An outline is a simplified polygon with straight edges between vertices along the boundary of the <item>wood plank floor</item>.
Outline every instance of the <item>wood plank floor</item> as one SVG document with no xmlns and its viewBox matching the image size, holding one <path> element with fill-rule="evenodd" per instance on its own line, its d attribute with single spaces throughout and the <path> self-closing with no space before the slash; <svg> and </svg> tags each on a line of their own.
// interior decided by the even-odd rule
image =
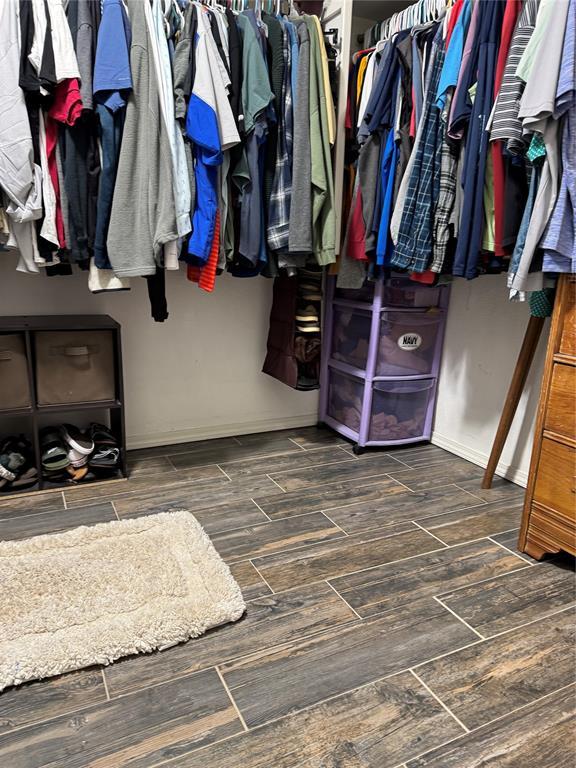
<svg viewBox="0 0 576 768">
<path fill-rule="evenodd" d="M 128 481 L 0 501 L 0 539 L 16 539 L 162 511 L 185 508 L 197 516 L 241 587 L 249 608 L 241 620 L 174 648 L 11 688 L 0 694 L 0 768 L 373 768 L 573 768 L 576 762 L 573 740 L 575 711 L 573 650 L 576 636 L 573 560 L 561 556 L 538 564 L 516 550 L 524 490 L 500 478 L 488 492 L 480 489 L 482 469 L 431 445 L 353 455 L 348 443 L 327 429 L 305 428 L 133 451 L 130 455 L 131 476 Z"/>
</svg>

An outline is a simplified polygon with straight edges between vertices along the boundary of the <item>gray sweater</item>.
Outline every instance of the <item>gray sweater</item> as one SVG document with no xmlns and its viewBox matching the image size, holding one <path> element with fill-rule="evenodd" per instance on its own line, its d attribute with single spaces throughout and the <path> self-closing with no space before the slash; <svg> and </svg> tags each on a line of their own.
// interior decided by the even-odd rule
<svg viewBox="0 0 576 768">
<path fill-rule="evenodd" d="M 107 241 L 109 259 L 115 272 L 119 277 L 155 275 L 157 265 L 162 265 L 163 245 L 178 238 L 172 175 L 172 162 L 169 139 L 161 113 L 160 98 L 151 42 L 146 21 L 144 3 L 140 0 L 127 0 L 132 29 L 130 58 L 133 86 L 128 101 Z"/>
<path fill-rule="evenodd" d="M 290 216 L 289 233 L 289 251 L 311 253 L 312 249 L 312 204 L 311 171 L 310 116 L 309 110 L 310 50 L 310 41 L 308 29 L 304 20 L 297 19 L 293 21 L 297 26 L 300 48 L 298 63 L 296 107 L 294 111 L 292 196 L 293 210 L 298 210 L 298 215 Z"/>
</svg>

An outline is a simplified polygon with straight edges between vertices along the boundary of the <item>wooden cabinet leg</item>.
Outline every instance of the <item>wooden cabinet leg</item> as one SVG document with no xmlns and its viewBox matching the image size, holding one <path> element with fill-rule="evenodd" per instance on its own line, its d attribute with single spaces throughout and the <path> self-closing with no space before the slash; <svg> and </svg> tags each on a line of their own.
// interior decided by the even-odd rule
<svg viewBox="0 0 576 768">
<path fill-rule="evenodd" d="M 536 560 L 542 560 L 545 555 L 550 554 L 556 554 L 560 551 L 559 549 L 552 551 L 549 549 L 545 549 L 538 544 L 528 539 L 527 540 L 522 551 L 527 554 L 531 557 Z"/>
</svg>

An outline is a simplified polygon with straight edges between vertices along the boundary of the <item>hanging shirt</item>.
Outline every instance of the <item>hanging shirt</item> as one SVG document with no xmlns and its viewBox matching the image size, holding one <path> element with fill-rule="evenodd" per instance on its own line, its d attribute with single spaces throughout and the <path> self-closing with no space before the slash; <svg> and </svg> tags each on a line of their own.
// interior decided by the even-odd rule
<svg viewBox="0 0 576 768">
<path fill-rule="evenodd" d="M 175 109 L 175 117 L 184 123 L 189 98 L 191 93 L 195 75 L 195 42 L 197 27 L 197 16 L 194 4 L 190 3 L 186 7 L 184 13 L 184 25 L 180 32 L 173 59 L 173 77 Z"/>
<path fill-rule="evenodd" d="M 240 222 L 239 254 L 254 267 L 265 258 L 264 225 L 262 200 L 263 196 L 263 159 L 267 130 L 266 112 L 274 97 L 259 37 L 258 29 L 253 11 L 248 11 L 238 15 L 237 22 L 242 39 L 243 67 L 242 98 L 245 131 L 246 135 L 244 156 L 242 160 L 243 173 L 248 173 L 248 178 L 242 190 Z"/>
<path fill-rule="evenodd" d="M 467 137 L 464 173 L 464 194 L 460 227 L 453 268 L 453 275 L 471 278 L 477 277 L 479 257 L 482 244 L 484 196 L 484 190 L 488 143 L 486 127 L 493 101 L 494 79 L 499 37 L 505 8 L 505 0 L 496 0 L 490 3 L 479 3 L 481 7 L 477 39 L 470 58 L 467 79 L 469 89 L 474 84 L 477 73 L 478 78 L 473 106 L 469 105 L 470 95 L 466 103 L 461 99 L 460 108 L 456 110 L 455 117 L 459 125 L 464 124 L 468 113 L 470 124 Z"/>
<path fill-rule="evenodd" d="M 69 25 L 66 18 L 63 0 L 47 0 L 51 23 L 50 30 L 54 54 L 56 77 L 58 83 L 66 79 L 80 79 L 80 72 Z"/>
<path fill-rule="evenodd" d="M 494 221 L 493 237 L 490 241 L 496 256 L 503 256 L 507 254 L 507 246 L 515 239 L 519 225 L 519 206 L 515 206 L 515 199 L 522 199 L 525 192 L 525 180 L 522 173 L 515 173 L 509 158 L 504 158 L 502 141 L 492 143 L 490 149 L 493 183 L 486 182 L 485 199 L 493 202 L 493 216 L 486 215 L 486 222 Z M 496 67 L 494 92 L 497 99 L 502 82 L 512 38 L 522 7 L 520 0 L 507 0 Z M 490 130 L 490 117 L 486 129 Z M 509 206 L 506 211 L 506 196 Z"/>
<path fill-rule="evenodd" d="M 463 0 L 462 8 L 455 25 L 448 45 L 437 91 L 436 101 L 436 105 L 440 110 L 444 110 L 446 103 L 446 96 L 449 89 L 453 88 L 457 85 L 459 72 L 463 54 L 464 42 L 465 42 L 472 11 L 472 4 L 471 0 Z"/>
<path fill-rule="evenodd" d="M 390 234 L 390 222 L 393 206 L 393 198 L 395 175 L 398 157 L 398 147 L 394 138 L 394 130 L 390 128 L 382 156 L 381 167 L 382 201 L 382 205 L 376 249 L 376 263 L 382 266 L 390 263 L 394 246 Z"/>
<path fill-rule="evenodd" d="M 426 80 L 422 119 L 419 128 L 420 139 L 414 150 L 414 160 L 409 175 L 395 250 L 391 260 L 392 265 L 402 268 L 422 272 L 426 270 L 433 256 L 433 222 L 432 215 L 439 191 L 442 138 L 440 112 L 434 105 L 445 53 L 443 43 L 441 25 L 436 25 Z"/>
<path fill-rule="evenodd" d="M 268 213 L 267 238 L 268 244 L 271 250 L 287 250 L 289 237 L 289 225 L 291 205 L 292 181 L 291 173 L 293 129 L 292 99 L 290 69 L 291 65 L 291 48 L 288 30 L 283 23 L 283 41 L 284 75 L 281 94 L 280 107 L 277 115 L 279 120 L 279 131 L 273 184 Z"/>
<path fill-rule="evenodd" d="M 293 111 L 294 121 L 294 144 L 292 174 L 292 197 L 298 201 L 299 216 L 291 216 L 289 226 L 289 251 L 293 253 L 309 253 L 312 249 L 312 215 L 310 134 L 309 123 L 310 66 L 310 38 L 307 25 L 303 19 L 296 19 L 295 23 L 300 44 L 297 83 L 297 101 Z"/>
<path fill-rule="evenodd" d="M 217 56 L 209 38 L 211 34 L 209 22 L 202 8 L 197 7 L 198 33 L 195 52 L 196 62 L 196 74 L 186 116 L 186 134 L 193 142 L 196 161 L 196 201 L 193 219 L 193 230 L 188 246 L 188 253 L 192 258 L 189 263 L 205 263 L 210 255 L 215 234 L 216 218 L 218 207 L 218 167 L 222 162 L 222 152 L 238 143 L 240 139 L 229 102 L 225 83 L 222 78 L 222 70 L 217 60 Z"/>
<path fill-rule="evenodd" d="M 568 0 L 556 0 L 554 4 L 554 14 L 548 18 L 548 27 L 544 30 L 545 44 L 540 45 L 535 52 L 533 61 L 534 74 L 527 82 L 522 98 L 519 111 L 519 117 L 522 121 L 524 135 L 536 131 L 542 132 L 543 121 L 552 116 L 555 108 L 556 96 L 569 6 Z"/>
<path fill-rule="evenodd" d="M 98 34 L 93 79 L 94 100 L 99 118 L 102 163 L 98 195 L 94 249 L 95 266 L 99 269 L 111 269 L 106 244 L 124 125 L 126 101 L 128 94 L 132 87 L 132 78 L 130 68 L 131 27 L 128 16 L 122 0 L 104 0 L 102 16 Z"/>
<path fill-rule="evenodd" d="M 132 89 L 132 79 L 130 67 L 130 55 L 131 35 L 130 24 L 126 9 L 122 0 L 103 0 L 103 10 L 98 34 L 93 77 L 93 93 L 96 102 L 105 106 L 113 113 L 126 105 L 127 91 Z"/>
<path fill-rule="evenodd" d="M 558 5 L 565 3 L 567 0 L 541 0 L 538 9 L 534 30 L 526 46 L 516 69 L 516 77 L 527 83 L 529 79 L 539 50 L 546 37 L 546 31 L 556 11 Z"/>
<path fill-rule="evenodd" d="M 522 123 L 518 116 L 522 94 L 525 86 L 525 82 L 515 76 L 520 59 L 533 33 L 537 15 L 539 0 L 525 0 L 513 34 L 501 84 L 489 121 L 490 135 L 491 141 L 501 140 L 506 143 L 507 153 L 516 154 L 522 153 L 525 149 L 526 144 L 523 138 Z"/>
<path fill-rule="evenodd" d="M 564 116 L 562 139 L 562 177 L 557 201 L 540 246 L 544 249 L 543 260 L 543 271 L 564 272 L 576 272 L 576 0 L 571 0 L 565 33 L 559 79 L 558 81 L 554 116 L 558 119 Z"/>
<path fill-rule="evenodd" d="M 134 87 L 128 99 L 107 241 L 108 255 L 115 273 L 120 276 L 144 276 L 156 274 L 157 266 L 161 265 L 164 245 L 177 238 L 172 177 L 166 170 L 172 163 L 169 138 L 161 112 L 160 100 L 161 96 L 153 56 L 151 40 L 145 15 L 145 4 L 138 0 L 126 0 L 132 31 L 132 44 L 130 50 L 130 67 Z"/>
<path fill-rule="evenodd" d="M 377 57 L 373 53 L 367 55 L 368 62 L 367 62 L 363 86 L 357 110 L 356 127 L 359 128 L 363 121 L 373 85 Z"/>
<path fill-rule="evenodd" d="M 180 127 L 176 120 L 171 66 L 167 40 L 165 33 L 165 22 L 163 12 L 160 6 L 160 0 L 152 0 L 151 6 L 146 2 L 146 16 L 149 29 L 152 52 L 161 96 L 161 109 L 170 145 L 172 161 L 171 175 L 173 184 L 178 237 L 182 238 L 191 231 L 190 213 L 191 195 L 184 145 L 184 141 Z M 169 269 L 178 269 L 176 242 L 165 246 L 165 259 L 164 266 Z"/>
<path fill-rule="evenodd" d="M 560 123 L 551 117 L 553 108 L 550 102 L 550 80 L 557 86 L 562 47 L 567 21 L 568 7 L 566 0 L 560 0 L 554 7 L 554 14 L 544 18 L 543 24 L 548 25 L 548 35 L 552 42 L 550 51 L 543 41 L 537 48 L 533 56 L 534 77 L 543 78 L 541 103 L 537 91 L 527 85 L 524 95 L 528 93 L 530 97 L 522 101 L 521 110 L 525 113 L 523 131 L 529 126 L 538 131 L 532 135 L 539 138 L 545 144 L 546 152 L 539 185 L 521 258 L 516 273 L 511 280 L 512 298 L 522 298 L 525 292 L 543 289 L 542 254 L 538 249 L 539 244 L 554 209 L 558 195 L 562 170 L 559 144 L 560 132 Z"/>
<path fill-rule="evenodd" d="M 291 81 L 292 103 L 292 107 L 294 110 L 296 103 L 298 74 L 299 52 L 299 47 L 298 36 L 296 28 L 292 21 L 285 19 L 284 22 L 289 35 L 291 50 L 290 56 L 291 60 L 290 77 Z"/>
<path fill-rule="evenodd" d="M 470 73 L 470 58 L 475 59 L 477 55 L 476 49 L 478 38 L 478 27 L 481 10 L 485 3 L 473 3 L 472 11 L 468 29 L 465 39 L 459 72 L 448 120 L 448 135 L 455 139 L 462 139 L 464 132 L 462 125 L 455 124 L 464 116 L 467 120 L 470 111 L 469 90 L 471 84 Z M 462 112 L 465 105 L 466 109 Z"/>
<path fill-rule="evenodd" d="M 318 264 L 323 265 L 335 262 L 335 222 L 334 199 L 329 121 L 328 115 L 329 105 L 325 90 L 322 61 L 325 51 L 323 37 L 318 34 L 317 24 L 311 16 L 305 16 L 311 41 L 310 96 L 310 121 L 312 205 L 313 252 Z"/>
<path fill-rule="evenodd" d="M 21 255 L 17 270 L 25 272 L 38 272 L 35 262 L 35 220 L 41 216 L 40 173 L 35 173 L 32 139 L 23 91 L 19 86 L 20 63 L 18 18 L 11 3 L 1 3 L 0 8 L 0 43 L 2 51 L 2 76 L 0 80 L 0 98 L 5 106 L 0 123 L 0 189 L 4 192 L 9 203 L 7 210 L 11 231 L 15 238 Z"/>
</svg>

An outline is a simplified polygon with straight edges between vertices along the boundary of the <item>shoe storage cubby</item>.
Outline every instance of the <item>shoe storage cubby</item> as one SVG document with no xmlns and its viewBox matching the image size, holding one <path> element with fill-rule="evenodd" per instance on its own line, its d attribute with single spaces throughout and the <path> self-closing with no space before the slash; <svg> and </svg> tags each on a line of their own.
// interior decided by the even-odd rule
<svg viewBox="0 0 576 768">
<path fill-rule="evenodd" d="M 320 420 L 356 443 L 355 452 L 360 452 L 366 447 L 387 446 L 426 441 L 430 439 L 450 286 L 427 286 L 416 283 L 404 276 L 394 276 L 366 282 L 362 288 L 351 290 L 336 288 L 336 278 L 327 278 L 321 375 Z"/>
<path fill-rule="evenodd" d="M 121 333 L 119 324 L 108 315 L 64 316 L 26 316 L 0 317 L 0 464 L 7 462 L 6 456 L 18 453 L 27 457 L 15 480 L 7 480 L 11 472 L 0 466 L 0 497 L 32 490 L 65 487 L 69 485 L 127 477 L 125 438 L 124 399 L 122 373 Z M 61 427 L 64 423 L 78 427 L 78 432 L 63 438 Z M 60 440 L 68 451 L 70 463 L 68 468 Z"/>
</svg>

